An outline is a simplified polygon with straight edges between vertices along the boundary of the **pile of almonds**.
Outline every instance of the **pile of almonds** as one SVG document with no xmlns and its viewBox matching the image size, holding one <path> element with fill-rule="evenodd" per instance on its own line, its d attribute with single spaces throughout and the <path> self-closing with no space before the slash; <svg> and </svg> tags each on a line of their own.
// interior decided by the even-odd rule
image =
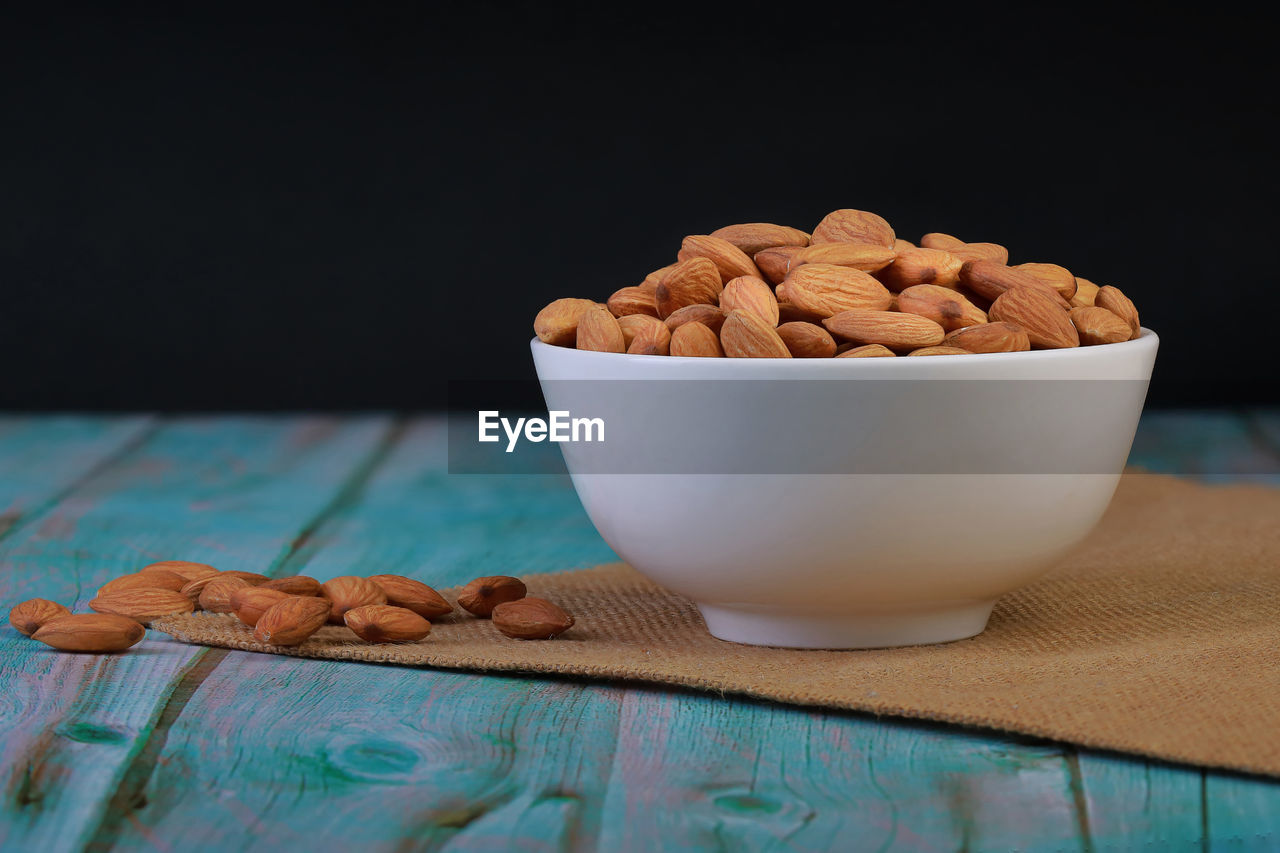
<svg viewBox="0 0 1280 853">
<path fill-rule="evenodd" d="M 9 621 L 19 632 L 60 650 L 99 653 L 124 651 L 139 642 L 145 634 L 144 625 L 163 617 L 200 611 L 230 613 L 252 628 L 258 642 L 283 646 L 299 645 L 326 624 L 344 625 L 362 639 L 370 643 L 417 642 L 430 634 L 432 620 L 455 610 L 433 587 L 400 575 L 342 576 L 323 583 L 303 575 L 275 579 L 251 572 L 219 570 L 203 563 L 164 560 L 106 583 L 88 605 L 96 613 L 72 614 L 65 606 L 42 598 L 25 601 L 11 609 Z M 475 617 L 488 618 L 503 635 L 518 639 L 552 639 L 572 627 L 574 618 L 549 600 L 528 596 L 525 582 L 512 576 L 477 577 L 459 592 L 457 604 Z"/>
<path fill-rule="evenodd" d="M 559 298 L 538 312 L 533 329 L 547 344 L 601 352 L 692 357 L 798 358 L 928 356 L 1054 349 L 1128 341 L 1141 332 L 1135 304 L 1116 287 L 1097 285 L 1054 263 L 1024 263 L 1010 266 L 1008 250 L 995 243 L 970 243 L 943 233 L 925 234 L 919 246 L 897 237 L 887 221 L 874 213 L 844 208 L 828 214 L 811 233 L 771 223 L 738 224 L 684 239 L 675 263 L 652 272 L 639 284 L 620 288 L 603 304 L 587 299 Z"/>
</svg>

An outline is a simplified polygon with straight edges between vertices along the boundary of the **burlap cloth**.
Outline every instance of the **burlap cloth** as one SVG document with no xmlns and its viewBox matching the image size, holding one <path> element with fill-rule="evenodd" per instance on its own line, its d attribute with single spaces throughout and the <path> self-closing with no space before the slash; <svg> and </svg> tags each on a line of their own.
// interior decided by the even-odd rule
<svg viewBox="0 0 1280 853">
<path fill-rule="evenodd" d="M 557 674 L 663 683 L 792 703 L 972 725 L 1193 764 L 1280 776 L 1280 491 L 1256 486 L 1213 487 L 1156 475 L 1128 475 L 1101 525 L 1080 548 L 1049 576 L 1001 599 L 984 634 L 951 644 L 865 651 L 813 651 L 749 647 L 713 639 L 690 602 L 658 588 L 624 565 L 529 577 L 530 592 L 554 599 L 577 616 L 577 626 L 556 641 L 530 642 L 503 638 L 486 619 L 447 617 L 418 645 L 363 645 L 344 627 L 327 628 L 296 649 L 261 646 L 234 617 L 199 614 L 168 618 L 152 626 L 188 642 L 259 652 L 415 666 Z"/>
</svg>

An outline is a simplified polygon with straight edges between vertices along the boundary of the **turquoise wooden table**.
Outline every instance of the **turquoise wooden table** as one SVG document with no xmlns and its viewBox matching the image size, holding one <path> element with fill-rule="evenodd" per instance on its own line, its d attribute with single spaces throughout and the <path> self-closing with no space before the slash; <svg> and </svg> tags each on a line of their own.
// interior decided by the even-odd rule
<svg viewBox="0 0 1280 853">
<path fill-rule="evenodd" d="M 4 795 L 0 850 L 565 850 L 752 849 L 785 850 L 1280 850 L 1280 783 L 951 728 L 622 684 L 502 677 L 287 658 L 187 646 L 153 635 L 128 655 L 109 657 L 58 654 L 4 627 L 0 663 L 0 760 Z M 614 559 L 561 476 L 448 476 L 440 420 L 367 417 L 0 417 L 0 604 L 41 596 L 83 607 L 101 582 L 156 559 L 179 558 L 274 574 L 403 573 L 445 587 L 482 574 L 547 572 Z M 1146 417 L 1131 461 L 1149 468 L 1216 478 L 1271 478 L 1280 470 L 1280 413 L 1168 414 Z"/>
</svg>

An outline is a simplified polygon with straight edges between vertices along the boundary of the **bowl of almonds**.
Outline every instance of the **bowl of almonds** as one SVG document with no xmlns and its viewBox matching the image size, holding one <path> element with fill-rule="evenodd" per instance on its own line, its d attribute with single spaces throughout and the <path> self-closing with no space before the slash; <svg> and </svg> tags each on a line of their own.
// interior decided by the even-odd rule
<svg viewBox="0 0 1280 853">
<path fill-rule="evenodd" d="M 674 262 L 600 300 L 557 298 L 536 314 L 531 352 L 549 409 L 602 422 L 603 441 L 560 444 L 576 489 L 596 528 L 619 555 L 647 576 L 694 601 L 713 635 L 730 641 L 787 647 L 864 648 L 950 641 L 981 633 L 997 598 L 1046 572 L 1095 526 L 1115 492 L 1141 413 L 1158 346 L 1158 336 L 1140 325 L 1135 304 L 1115 286 L 1095 284 L 1054 263 L 1010 262 L 1006 247 L 932 232 L 915 244 L 898 238 L 883 217 L 847 208 L 830 213 L 811 231 L 765 223 L 734 225 L 684 239 Z"/>
</svg>

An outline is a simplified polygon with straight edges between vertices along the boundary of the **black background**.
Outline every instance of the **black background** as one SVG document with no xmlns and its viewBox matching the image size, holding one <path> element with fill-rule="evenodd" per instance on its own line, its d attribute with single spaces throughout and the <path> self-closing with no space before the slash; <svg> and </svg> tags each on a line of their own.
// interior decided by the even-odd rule
<svg viewBox="0 0 1280 853">
<path fill-rule="evenodd" d="M 773 221 L 809 229 L 830 209 L 853 206 L 882 213 L 909 240 L 933 229 L 1010 246 L 1014 261 L 1051 261 L 1128 292 L 1163 342 L 1150 402 L 1160 406 L 1276 404 L 1274 321 L 1280 311 L 1275 255 L 1278 112 L 1270 29 L 1239 11 L 1181 12 L 1168 5 L 1112 10 L 1062 5 L 991 16 L 960 6 L 745 3 L 729 5 L 424 3 L 226 7 L 179 11 L 156 6 L 40 7 L 4 21 L 0 141 L 0 406 L 25 409 L 428 408 L 442 405 L 446 380 L 529 377 L 531 318 L 544 303 L 563 295 L 603 297 L 673 259 L 681 237 L 739 221 Z"/>
</svg>

